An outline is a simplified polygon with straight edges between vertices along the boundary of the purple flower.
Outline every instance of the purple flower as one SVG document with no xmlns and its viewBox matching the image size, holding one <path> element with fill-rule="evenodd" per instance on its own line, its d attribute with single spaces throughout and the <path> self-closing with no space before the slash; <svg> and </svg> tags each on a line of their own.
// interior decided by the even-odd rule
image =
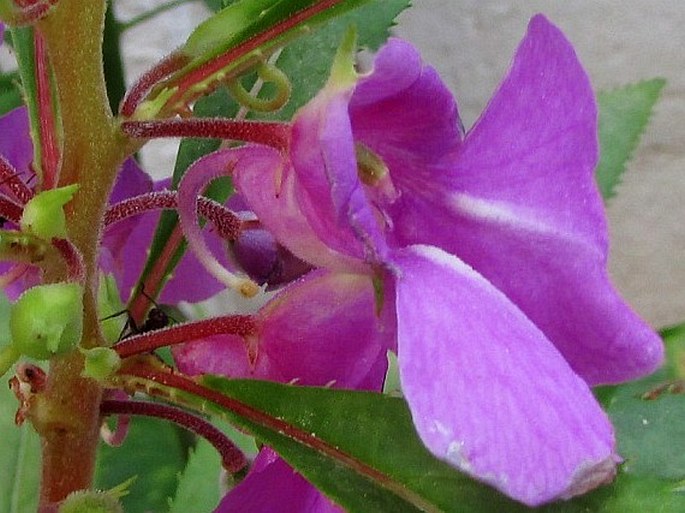
<svg viewBox="0 0 685 513">
<path fill-rule="evenodd" d="M 297 257 L 336 273 L 384 280 L 384 305 L 394 313 L 401 384 L 420 437 L 433 454 L 529 506 L 577 495 L 613 478 L 617 460 L 613 429 L 587 385 L 628 380 L 652 371 L 661 363 L 663 348 L 657 335 L 629 309 L 611 286 L 606 272 L 607 240 L 605 220 L 593 173 L 597 158 L 596 106 L 589 82 L 568 40 L 542 16 L 534 17 L 509 72 L 476 126 L 463 138 L 454 101 L 436 74 L 407 43 L 392 39 L 377 55 L 373 74 L 358 81 L 338 62 L 327 87 L 294 119 L 291 148 L 286 161 L 278 166 L 278 156 L 264 149 L 244 148 L 234 168 L 237 188 L 263 224 Z M 238 155 L 230 150 L 212 157 L 229 161 Z"/>
</svg>

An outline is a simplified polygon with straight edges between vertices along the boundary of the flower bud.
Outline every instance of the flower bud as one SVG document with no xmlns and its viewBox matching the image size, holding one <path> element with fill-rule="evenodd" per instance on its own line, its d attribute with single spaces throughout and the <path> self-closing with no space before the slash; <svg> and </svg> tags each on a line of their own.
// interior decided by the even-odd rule
<svg viewBox="0 0 685 513">
<path fill-rule="evenodd" d="M 78 188 L 78 184 L 73 184 L 68 186 L 40 192 L 29 201 L 24 208 L 20 223 L 22 231 L 28 232 L 48 241 L 54 238 L 67 238 L 66 221 L 63 208 L 73 197 Z"/>
<path fill-rule="evenodd" d="M 83 293 L 81 286 L 75 283 L 55 283 L 36 286 L 24 292 L 10 310 L 10 330 L 13 346 L 19 353 L 38 360 L 48 359 L 57 354 L 65 353 L 73 349 L 79 344 L 82 335 Z"/>
</svg>

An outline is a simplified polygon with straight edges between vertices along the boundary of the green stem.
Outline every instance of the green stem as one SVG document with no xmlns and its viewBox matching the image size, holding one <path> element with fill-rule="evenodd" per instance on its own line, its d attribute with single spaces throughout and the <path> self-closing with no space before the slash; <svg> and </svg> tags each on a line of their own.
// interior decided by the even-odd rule
<svg viewBox="0 0 685 513">
<path fill-rule="evenodd" d="M 59 186 L 80 183 L 80 188 L 66 212 L 69 238 L 83 255 L 86 272 L 86 291 L 84 299 L 84 338 L 81 345 L 88 347 L 98 345 L 100 339 L 96 303 L 99 221 L 103 217 L 109 193 L 119 167 L 125 156 L 125 141 L 119 133 L 108 104 L 103 68 L 102 41 L 107 0 L 61 0 L 50 14 L 37 27 L 43 34 L 54 74 L 60 107 L 63 141 Z M 47 386 L 32 421 L 42 438 L 43 462 L 41 493 L 41 505 L 45 508 L 63 499 L 72 491 L 91 487 L 92 483 L 99 428 L 99 408 L 102 392 L 101 388 L 95 381 L 82 378 L 83 358 L 78 351 L 51 361 Z M 65 276 L 48 272 L 46 281 L 61 281 Z"/>
</svg>

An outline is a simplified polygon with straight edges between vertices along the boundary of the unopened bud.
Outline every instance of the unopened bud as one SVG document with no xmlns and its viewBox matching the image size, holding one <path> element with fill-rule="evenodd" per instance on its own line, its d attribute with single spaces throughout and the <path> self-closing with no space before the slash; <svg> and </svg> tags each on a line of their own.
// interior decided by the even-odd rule
<svg viewBox="0 0 685 513">
<path fill-rule="evenodd" d="M 75 283 L 56 283 L 36 286 L 24 292 L 10 310 L 10 330 L 12 338 L 12 345 L 19 353 L 38 360 L 48 359 L 55 355 L 65 353 L 73 349 L 79 344 L 82 334 L 83 302 L 82 298 L 83 292 L 81 286 Z"/>
</svg>

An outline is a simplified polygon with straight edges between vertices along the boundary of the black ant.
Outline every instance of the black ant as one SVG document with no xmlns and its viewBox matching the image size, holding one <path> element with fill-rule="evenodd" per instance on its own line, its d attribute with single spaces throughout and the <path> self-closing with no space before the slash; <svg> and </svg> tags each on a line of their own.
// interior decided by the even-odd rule
<svg viewBox="0 0 685 513">
<path fill-rule="evenodd" d="M 167 314 L 143 289 L 141 284 L 141 294 L 151 302 L 154 306 L 150 309 L 144 322 L 139 326 L 131 316 L 129 311 L 125 309 L 101 319 L 102 321 L 117 317 L 125 313 L 127 314 L 128 318 L 122 329 L 117 341 L 123 340 L 132 336 L 153 331 L 167 327 L 172 322 L 177 322 L 174 318 Z"/>
</svg>

